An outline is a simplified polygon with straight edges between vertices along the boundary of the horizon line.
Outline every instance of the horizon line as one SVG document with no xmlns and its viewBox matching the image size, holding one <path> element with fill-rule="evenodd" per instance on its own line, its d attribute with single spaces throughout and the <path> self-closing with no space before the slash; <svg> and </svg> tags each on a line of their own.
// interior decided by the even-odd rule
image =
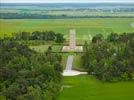
<svg viewBox="0 0 134 100">
<path fill-rule="evenodd" d="M 45 2 L 40 1 L 36 1 L 32 2 L 28 1 L 27 2 L 25 1 L 21 1 L 17 2 L 19 1 L 15 2 L 10 1 L 12 2 L 6 2 L 0 1 L 0 3 L 134 3 L 134 1 L 43 1 Z"/>
</svg>

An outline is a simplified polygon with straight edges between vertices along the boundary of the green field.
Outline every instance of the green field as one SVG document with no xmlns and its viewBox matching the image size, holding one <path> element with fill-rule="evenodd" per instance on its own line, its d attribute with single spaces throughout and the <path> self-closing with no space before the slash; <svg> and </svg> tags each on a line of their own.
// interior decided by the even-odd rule
<svg viewBox="0 0 134 100">
<path fill-rule="evenodd" d="M 40 45 L 34 46 L 30 46 L 30 48 L 40 53 L 43 53 L 47 51 L 49 46 L 53 47 L 52 48 L 52 52 L 61 52 L 61 50 L 62 46 L 60 45 L 55 45 L 51 46 L 51 44 L 46 44 L 48 45 Z"/>
<path fill-rule="evenodd" d="M 95 79 L 91 76 L 85 75 L 79 75 L 81 76 L 68 77 L 64 77 L 64 78 L 63 82 L 64 86 L 69 86 L 62 89 L 64 90 L 59 94 L 58 100 L 133 100 L 134 98 L 134 81 L 123 82 L 111 83 L 104 83 L 99 81 Z"/>
<path fill-rule="evenodd" d="M 46 52 L 48 48 L 50 45 L 41 45 L 37 46 L 30 46 L 30 48 L 40 53 L 42 53 Z"/>
<path fill-rule="evenodd" d="M 59 32 L 65 34 L 65 37 L 68 38 L 69 29 L 74 28 L 76 29 L 77 35 L 76 33 L 77 38 L 76 38 L 79 44 L 79 40 L 89 40 L 92 36 L 96 34 L 101 33 L 105 36 L 110 33 L 113 32 L 121 33 L 126 32 L 134 32 L 134 26 L 133 28 L 134 19 L 132 18 L 91 18 L 89 19 L 11 19 L 1 19 L 0 22 L 0 37 L 3 37 L 5 33 L 7 37 L 8 36 L 11 36 L 11 33 L 16 32 L 24 31 L 28 31 L 30 32 L 38 30 L 41 31 L 52 30 L 56 32 Z"/>
</svg>

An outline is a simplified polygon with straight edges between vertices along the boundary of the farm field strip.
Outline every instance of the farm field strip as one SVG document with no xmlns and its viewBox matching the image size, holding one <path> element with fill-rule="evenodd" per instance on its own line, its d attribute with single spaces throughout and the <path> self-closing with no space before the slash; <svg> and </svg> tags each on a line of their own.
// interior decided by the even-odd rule
<svg viewBox="0 0 134 100">
<path fill-rule="evenodd" d="M 111 33 L 112 32 L 122 33 L 125 32 L 134 32 L 134 27 L 132 27 L 132 24 L 134 20 L 133 18 L 95 18 L 85 19 L 79 18 L 81 19 L 11 19 L 0 19 L 0 37 L 3 37 L 5 33 L 7 37 L 8 36 L 11 36 L 11 33 L 22 31 L 28 31 L 30 32 L 38 30 L 41 31 L 52 30 L 59 33 L 63 33 L 67 39 L 68 37 L 68 33 L 70 28 L 75 28 L 77 33 L 76 35 L 76 39 L 81 39 L 81 36 L 87 37 L 82 39 L 84 39 L 87 40 L 89 35 L 93 36 L 96 34 L 101 33 L 105 36 Z"/>
</svg>

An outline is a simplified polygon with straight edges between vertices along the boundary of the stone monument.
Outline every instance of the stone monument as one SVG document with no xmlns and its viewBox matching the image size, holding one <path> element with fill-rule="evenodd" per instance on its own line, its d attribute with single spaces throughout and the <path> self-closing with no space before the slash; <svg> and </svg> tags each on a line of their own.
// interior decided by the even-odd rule
<svg viewBox="0 0 134 100">
<path fill-rule="evenodd" d="M 76 34 L 75 29 L 71 29 L 69 35 L 70 37 L 69 42 L 69 46 L 63 46 L 62 51 L 65 52 L 71 52 L 69 51 L 78 52 L 82 52 L 83 51 L 83 47 L 81 46 L 76 46 L 75 35 Z"/>
<path fill-rule="evenodd" d="M 69 45 L 70 43 L 69 47 L 70 45 L 70 49 L 75 49 L 76 44 L 75 41 L 75 30 L 71 29 L 73 30 L 70 30 L 70 40 Z"/>
</svg>

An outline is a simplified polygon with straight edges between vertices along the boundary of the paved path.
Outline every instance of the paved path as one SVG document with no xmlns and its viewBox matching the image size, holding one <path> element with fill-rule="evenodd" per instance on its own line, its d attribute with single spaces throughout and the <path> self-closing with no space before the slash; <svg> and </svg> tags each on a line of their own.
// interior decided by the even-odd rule
<svg viewBox="0 0 134 100">
<path fill-rule="evenodd" d="M 81 72 L 74 70 L 72 70 L 73 60 L 74 62 L 74 56 L 73 55 L 69 55 L 67 61 L 65 70 L 63 72 L 63 76 L 73 76 L 81 74 L 87 74 L 87 72 Z"/>
<path fill-rule="evenodd" d="M 65 71 L 71 71 L 72 70 L 72 66 L 74 58 L 75 57 L 71 55 L 69 56 L 68 57 L 66 65 Z"/>
</svg>

